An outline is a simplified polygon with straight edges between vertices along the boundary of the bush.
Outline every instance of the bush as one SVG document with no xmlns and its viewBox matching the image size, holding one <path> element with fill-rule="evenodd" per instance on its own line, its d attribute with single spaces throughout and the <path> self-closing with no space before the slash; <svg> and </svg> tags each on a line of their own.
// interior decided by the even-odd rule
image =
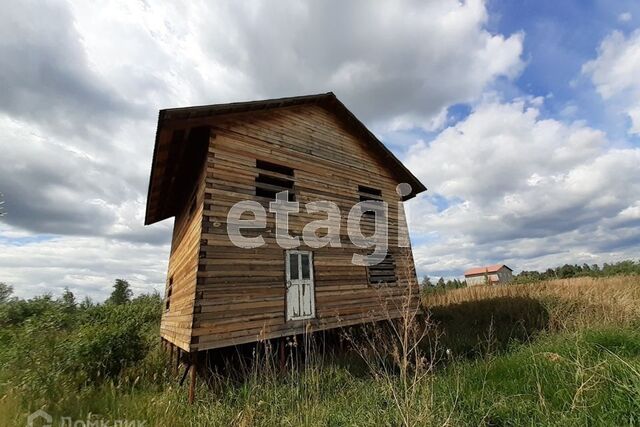
<svg viewBox="0 0 640 427">
<path fill-rule="evenodd" d="M 129 304 L 121 305 L 109 304 L 94 306 L 85 310 L 81 317 L 81 323 L 70 339 L 71 351 L 77 364 L 77 368 L 82 370 L 89 381 L 97 381 L 103 378 L 114 378 L 126 367 L 140 360 L 144 359 L 151 343 L 157 339 L 159 321 L 161 314 L 161 300 L 157 294 L 137 298 Z"/>
<path fill-rule="evenodd" d="M 30 300 L 12 300 L 0 305 L 0 367 L 0 393 L 8 386 L 20 388 L 29 399 L 29 404 L 34 405 L 40 402 L 55 402 L 65 399 L 87 386 L 101 383 L 107 380 L 120 381 L 119 373 L 146 358 L 152 343 L 157 342 L 159 321 L 161 314 L 161 298 L 156 294 L 139 297 L 124 305 L 104 304 L 74 306 L 72 310 L 66 301 L 53 299 L 49 296 L 34 298 Z"/>
<path fill-rule="evenodd" d="M 147 348 L 144 338 L 141 336 L 139 326 L 132 322 L 128 322 L 124 324 L 114 324 L 102 323 L 95 325 L 85 325 L 73 336 L 70 347 L 74 368 L 78 369 L 86 375 L 87 380 L 94 382 L 104 378 L 114 378 L 127 366 L 144 358 L 146 354 Z"/>
</svg>

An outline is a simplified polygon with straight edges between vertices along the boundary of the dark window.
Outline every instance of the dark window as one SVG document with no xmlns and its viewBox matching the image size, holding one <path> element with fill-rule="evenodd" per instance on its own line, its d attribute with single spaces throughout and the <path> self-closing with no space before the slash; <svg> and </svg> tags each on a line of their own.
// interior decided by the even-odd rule
<svg viewBox="0 0 640 427">
<path fill-rule="evenodd" d="M 301 261 L 302 279 L 310 279 L 310 262 L 309 255 L 307 254 L 301 254 Z"/>
<path fill-rule="evenodd" d="M 294 186 L 295 182 L 293 169 L 288 167 L 260 160 L 256 160 L 256 166 L 258 170 L 258 175 L 255 179 L 256 192 L 256 196 L 275 200 L 276 194 L 283 191 L 288 191 L 289 196 L 288 201 L 295 201 L 295 193 Z"/>
<path fill-rule="evenodd" d="M 360 185 L 358 187 L 358 192 L 360 201 L 370 201 L 368 200 L 377 201 L 382 201 L 382 194 L 381 190 Z"/>
<path fill-rule="evenodd" d="M 359 202 L 370 201 L 383 201 L 382 197 L 382 193 L 380 189 L 377 189 L 360 185 L 358 187 Z M 375 212 L 370 210 L 363 212 L 363 216 L 366 220 L 375 217 Z"/>
<path fill-rule="evenodd" d="M 290 267 L 289 265 L 290 271 L 290 279 L 293 280 L 297 280 L 299 277 L 298 254 L 296 253 L 289 254 Z"/>
<path fill-rule="evenodd" d="M 294 176 L 294 172 L 292 168 L 285 166 L 279 165 L 269 162 L 261 160 L 256 160 L 256 167 L 263 170 L 277 173 L 290 176 Z"/>
<path fill-rule="evenodd" d="M 384 260 L 378 264 L 367 267 L 369 284 L 372 285 L 380 285 L 384 284 L 389 285 L 395 285 L 397 281 L 395 269 L 395 262 L 392 254 L 387 254 Z"/>
<path fill-rule="evenodd" d="M 170 308 L 171 297 L 172 293 L 173 277 L 170 277 L 169 281 L 169 285 L 167 291 L 167 293 L 165 301 L 165 310 L 167 310 L 167 312 Z"/>
</svg>

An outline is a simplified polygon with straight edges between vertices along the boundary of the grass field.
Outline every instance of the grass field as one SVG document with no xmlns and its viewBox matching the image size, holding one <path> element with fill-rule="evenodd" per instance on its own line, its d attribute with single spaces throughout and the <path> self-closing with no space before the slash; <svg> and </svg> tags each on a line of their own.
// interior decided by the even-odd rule
<svg viewBox="0 0 640 427">
<path fill-rule="evenodd" d="M 634 276 L 597 279 L 585 278 L 513 286 L 465 288 L 425 296 L 423 302 L 429 313 L 427 335 L 406 366 L 398 362 L 397 345 L 368 348 L 366 340 L 347 353 L 315 353 L 282 375 L 275 368 L 273 358 L 261 357 L 258 363 L 246 365 L 243 376 L 216 377 L 209 386 L 200 381 L 195 405 L 186 405 L 186 389 L 178 385 L 179 378 L 172 376 L 156 336 L 161 304 L 152 298 L 140 299 L 123 306 L 80 308 L 58 315 L 44 302 L 26 320 L 7 322 L 0 335 L 0 425 L 25 425 L 27 414 L 42 407 L 57 420 L 67 416 L 75 420 L 144 420 L 149 425 L 185 426 L 192 425 L 495 425 L 640 425 L 640 277 Z M 390 352 L 387 359 L 366 356 L 373 353 L 380 357 L 380 349 Z"/>
</svg>

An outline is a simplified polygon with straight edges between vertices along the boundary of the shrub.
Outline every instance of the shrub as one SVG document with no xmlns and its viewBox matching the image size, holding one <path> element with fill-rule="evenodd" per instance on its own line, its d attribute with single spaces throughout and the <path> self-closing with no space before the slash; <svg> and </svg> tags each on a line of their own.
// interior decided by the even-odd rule
<svg viewBox="0 0 640 427">
<path fill-rule="evenodd" d="M 22 390 L 21 395 L 28 396 L 28 404 L 35 407 L 40 403 L 57 402 L 68 398 L 87 386 L 101 383 L 107 380 L 121 381 L 118 375 L 147 356 L 152 343 L 157 342 L 159 321 L 161 313 L 161 301 L 157 293 L 136 298 L 130 303 L 122 305 L 107 304 L 70 306 L 64 299 L 55 300 L 48 296 L 34 298 L 28 301 L 15 299 L 0 305 L 0 367 L 0 392 L 4 385 Z M 157 363 L 149 368 L 155 369 Z"/>
<path fill-rule="evenodd" d="M 122 325 L 101 323 L 96 325 L 84 325 L 73 338 L 71 349 L 73 364 L 83 372 L 89 381 L 97 381 L 101 378 L 115 378 L 124 367 L 144 358 L 146 351 L 146 346 L 138 325 L 132 322 L 128 322 Z"/>
</svg>

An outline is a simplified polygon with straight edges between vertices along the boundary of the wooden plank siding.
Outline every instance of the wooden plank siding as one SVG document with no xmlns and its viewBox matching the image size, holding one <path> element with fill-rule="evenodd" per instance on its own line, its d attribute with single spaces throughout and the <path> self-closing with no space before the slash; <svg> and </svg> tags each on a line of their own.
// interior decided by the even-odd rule
<svg viewBox="0 0 640 427">
<path fill-rule="evenodd" d="M 165 294 L 165 303 L 169 301 L 169 308 L 163 312 L 160 331 L 161 337 L 186 351 L 190 350 L 196 291 L 197 274 L 199 267 L 198 260 L 201 240 L 205 182 L 206 165 L 202 163 L 194 186 L 186 198 L 182 208 L 175 218 Z M 167 294 L 170 284 L 172 289 L 171 296 L 167 298 Z"/>
<path fill-rule="evenodd" d="M 396 317 L 410 285 L 417 305 L 418 291 L 410 248 L 398 248 L 398 224 L 406 224 L 395 188 L 399 180 L 393 174 L 393 167 L 372 152 L 366 141 L 356 136 L 333 114 L 320 106 L 311 104 L 270 110 L 183 121 L 182 126 L 211 126 L 211 134 L 206 161 L 195 190 L 197 205 L 192 214 L 188 203 L 176 217 L 168 274 L 173 288 L 169 310 L 163 314 L 161 329 L 162 337 L 188 351 L 204 350 L 300 333 L 310 325 L 313 331 Z M 304 209 L 304 203 L 322 200 L 334 201 L 342 211 L 341 236 L 342 247 L 313 249 L 302 244 L 300 250 L 313 250 L 316 318 L 310 321 L 285 322 L 285 251 L 275 243 L 275 215 L 268 213 L 266 229 L 261 231 L 267 245 L 253 250 L 234 247 L 227 234 L 227 214 L 230 207 L 241 200 L 258 200 L 268 209 L 269 199 L 255 196 L 256 159 L 294 168 L 296 202 L 300 202 L 301 213 L 289 218 L 291 235 L 301 236 L 303 226 L 313 220 L 326 219 L 326 214 L 308 214 Z M 364 251 L 354 246 L 347 237 L 346 218 L 352 206 L 359 201 L 358 185 L 380 189 L 389 207 L 389 250 L 395 259 L 397 282 L 395 286 L 371 286 L 368 282 L 367 268 L 351 264 L 352 253 Z"/>
</svg>

